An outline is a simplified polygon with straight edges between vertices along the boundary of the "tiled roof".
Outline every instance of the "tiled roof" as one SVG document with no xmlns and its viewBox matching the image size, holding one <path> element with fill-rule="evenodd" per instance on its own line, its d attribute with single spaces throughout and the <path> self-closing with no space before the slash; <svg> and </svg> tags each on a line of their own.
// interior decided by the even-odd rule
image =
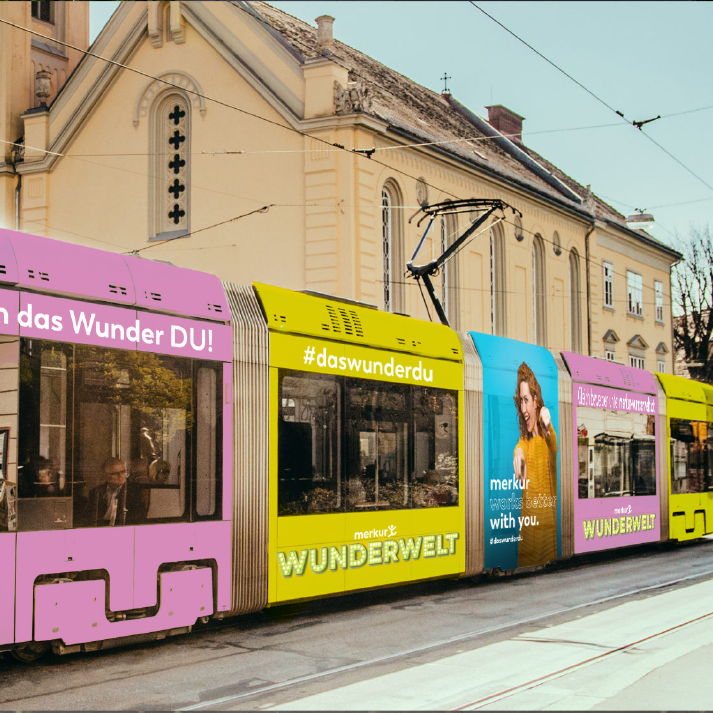
<svg viewBox="0 0 713 713">
<path fill-rule="evenodd" d="M 412 137 L 414 141 L 441 142 L 440 148 L 458 158 L 509 181 L 513 181 L 569 208 L 587 213 L 594 212 L 597 217 L 625 231 L 630 235 L 674 255 L 679 255 L 676 251 L 645 233 L 628 229 L 624 216 L 533 150 L 521 144 L 515 144 L 502 136 L 492 140 L 493 130 L 487 122 L 463 107 L 464 111 L 453 108 L 461 106 L 448 95 L 441 95 L 426 88 L 359 51 L 335 39 L 330 48 L 330 56 L 335 62 L 349 69 L 351 78 L 367 87 L 371 101 L 369 114 L 388 123 L 393 129 Z M 261 16 L 297 54 L 307 60 L 321 56 L 315 27 L 264 2 L 249 2 L 249 8 Z M 578 201 L 571 191 L 582 199 Z"/>
</svg>

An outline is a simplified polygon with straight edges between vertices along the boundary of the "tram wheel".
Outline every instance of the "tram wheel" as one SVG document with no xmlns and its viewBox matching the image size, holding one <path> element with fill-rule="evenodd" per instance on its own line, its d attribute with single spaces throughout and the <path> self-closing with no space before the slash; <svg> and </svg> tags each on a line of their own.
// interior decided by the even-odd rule
<svg viewBox="0 0 713 713">
<path fill-rule="evenodd" d="M 18 646 L 11 650 L 11 655 L 17 660 L 24 663 L 31 663 L 37 661 L 47 654 L 50 649 L 50 646 L 48 642 L 30 642 Z"/>
</svg>

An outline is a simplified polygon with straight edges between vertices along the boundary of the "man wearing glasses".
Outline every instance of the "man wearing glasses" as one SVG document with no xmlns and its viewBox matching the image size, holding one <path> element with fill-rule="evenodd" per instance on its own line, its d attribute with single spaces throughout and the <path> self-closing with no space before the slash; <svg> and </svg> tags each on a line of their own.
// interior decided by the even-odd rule
<svg viewBox="0 0 713 713">
<path fill-rule="evenodd" d="M 114 456 L 106 460 L 103 465 L 103 471 L 105 482 L 92 489 L 89 495 L 89 512 L 95 526 L 121 526 L 135 522 L 138 513 L 130 513 L 131 498 L 128 493 L 129 488 L 127 467 L 124 461 Z"/>
</svg>

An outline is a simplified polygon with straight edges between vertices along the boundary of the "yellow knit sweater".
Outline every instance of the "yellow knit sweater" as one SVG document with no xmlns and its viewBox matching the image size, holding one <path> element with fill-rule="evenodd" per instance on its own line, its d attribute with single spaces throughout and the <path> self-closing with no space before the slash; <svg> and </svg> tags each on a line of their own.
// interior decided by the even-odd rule
<svg viewBox="0 0 713 713">
<path fill-rule="evenodd" d="M 521 438 L 516 447 L 523 450 L 526 465 L 527 481 L 523 494 L 520 535 L 518 554 L 518 567 L 524 567 L 545 564 L 556 557 L 556 472 L 557 438 L 551 423 L 544 437 Z"/>
</svg>

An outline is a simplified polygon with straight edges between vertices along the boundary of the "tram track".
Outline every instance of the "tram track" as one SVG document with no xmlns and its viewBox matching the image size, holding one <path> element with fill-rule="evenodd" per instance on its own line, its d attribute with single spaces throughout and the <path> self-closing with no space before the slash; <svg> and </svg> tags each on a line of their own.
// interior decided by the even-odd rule
<svg viewBox="0 0 713 713">
<path fill-rule="evenodd" d="M 395 652 L 391 654 L 336 667 L 256 688 L 241 693 L 222 696 L 177 708 L 176 711 L 191 711 L 216 709 L 229 704 L 278 692 L 284 692 L 294 687 L 335 676 L 389 663 L 458 643 L 537 623 L 550 618 L 628 598 L 651 591 L 659 590 L 712 576 L 713 568 L 701 572 L 625 591 L 567 607 L 563 607 L 539 614 L 495 626 L 482 628 Z M 536 686 L 563 675 L 577 667 L 581 667 L 635 646 L 646 641 L 687 626 L 707 617 L 713 616 L 713 611 L 699 617 L 643 638 L 586 658 L 582 661 L 519 685 L 465 705 L 453 710 L 474 710 L 502 698 Z"/>
<path fill-rule="evenodd" d="M 57 669 L 58 680 L 70 685 L 49 685 L 42 691 L 34 690 L 32 695 L 9 695 L 0 701 L 2 709 L 33 708 L 39 709 L 78 708 L 65 701 L 90 699 L 92 695 L 102 701 L 101 692 L 116 685 L 139 693 L 127 703 L 130 708 L 156 708 L 146 698 L 159 681 L 169 676 L 191 680 L 190 670 L 197 665 L 214 666 L 221 665 L 236 672 L 245 668 L 237 658 L 269 650 L 277 652 L 291 650 L 283 644 L 267 647 L 256 646 L 251 642 L 232 641 L 219 644 L 230 648 L 219 653 L 205 651 L 206 636 L 239 627 L 237 623 L 225 621 L 208 626 L 195 636 L 184 639 L 183 645 L 203 650 L 200 656 L 190 656 L 190 661 L 170 661 L 171 650 L 149 645 L 148 651 L 161 651 L 166 657 L 156 658 L 148 668 L 127 670 L 125 656 L 132 658 L 131 649 L 115 649 L 105 654 L 88 654 L 79 668 L 86 668 L 87 660 L 108 655 L 107 663 L 120 670 L 113 672 L 106 666 L 102 675 L 97 667 L 88 681 L 86 674 L 73 686 L 70 672 L 64 667 L 78 661 L 72 656 L 29 666 L 33 671 Z M 370 657 L 264 685 L 255 685 L 249 689 L 216 695 L 220 689 L 202 690 L 198 686 L 184 692 L 183 699 L 193 697 L 193 702 L 182 705 L 180 689 L 167 694 L 170 701 L 157 707 L 181 711 L 220 709 L 244 704 L 251 708 L 267 702 L 264 698 L 279 693 L 281 700 L 289 699 L 293 689 L 355 672 L 368 672 L 369 668 L 402 662 L 409 658 L 481 637 L 485 638 L 561 616 L 652 592 L 707 579 L 713 577 L 713 566 L 694 573 L 628 588 L 600 597 L 566 606 L 553 607 L 546 611 L 490 626 L 484 626 L 451 636 L 441 637 L 418 646 L 405 647 L 383 656 Z M 262 627 L 244 631 L 246 641 Z M 19 676 L 29 667 L 17 663 Z M 563 675 L 554 670 L 549 676 Z M 229 662 L 235 658 L 237 668 Z M 303 690 L 294 698 L 303 697 Z M 536 680 L 529 685 L 538 685 Z"/>
<path fill-rule="evenodd" d="M 569 674 L 577 670 L 599 662 L 611 656 L 625 652 L 633 648 L 680 630 L 686 627 L 700 622 L 713 616 L 713 610 L 673 626 L 668 627 L 657 632 L 619 646 L 613 647 L 605 651 L 569 665 L 519 684 L 482 697 L 476 700 L 451 709 L 457 711 L 479 710 L 486 706 L 501 702 L 513 696 L 533 689 Z M 532 640 L 520 637 L 520 641 Z"/>
</svg>

